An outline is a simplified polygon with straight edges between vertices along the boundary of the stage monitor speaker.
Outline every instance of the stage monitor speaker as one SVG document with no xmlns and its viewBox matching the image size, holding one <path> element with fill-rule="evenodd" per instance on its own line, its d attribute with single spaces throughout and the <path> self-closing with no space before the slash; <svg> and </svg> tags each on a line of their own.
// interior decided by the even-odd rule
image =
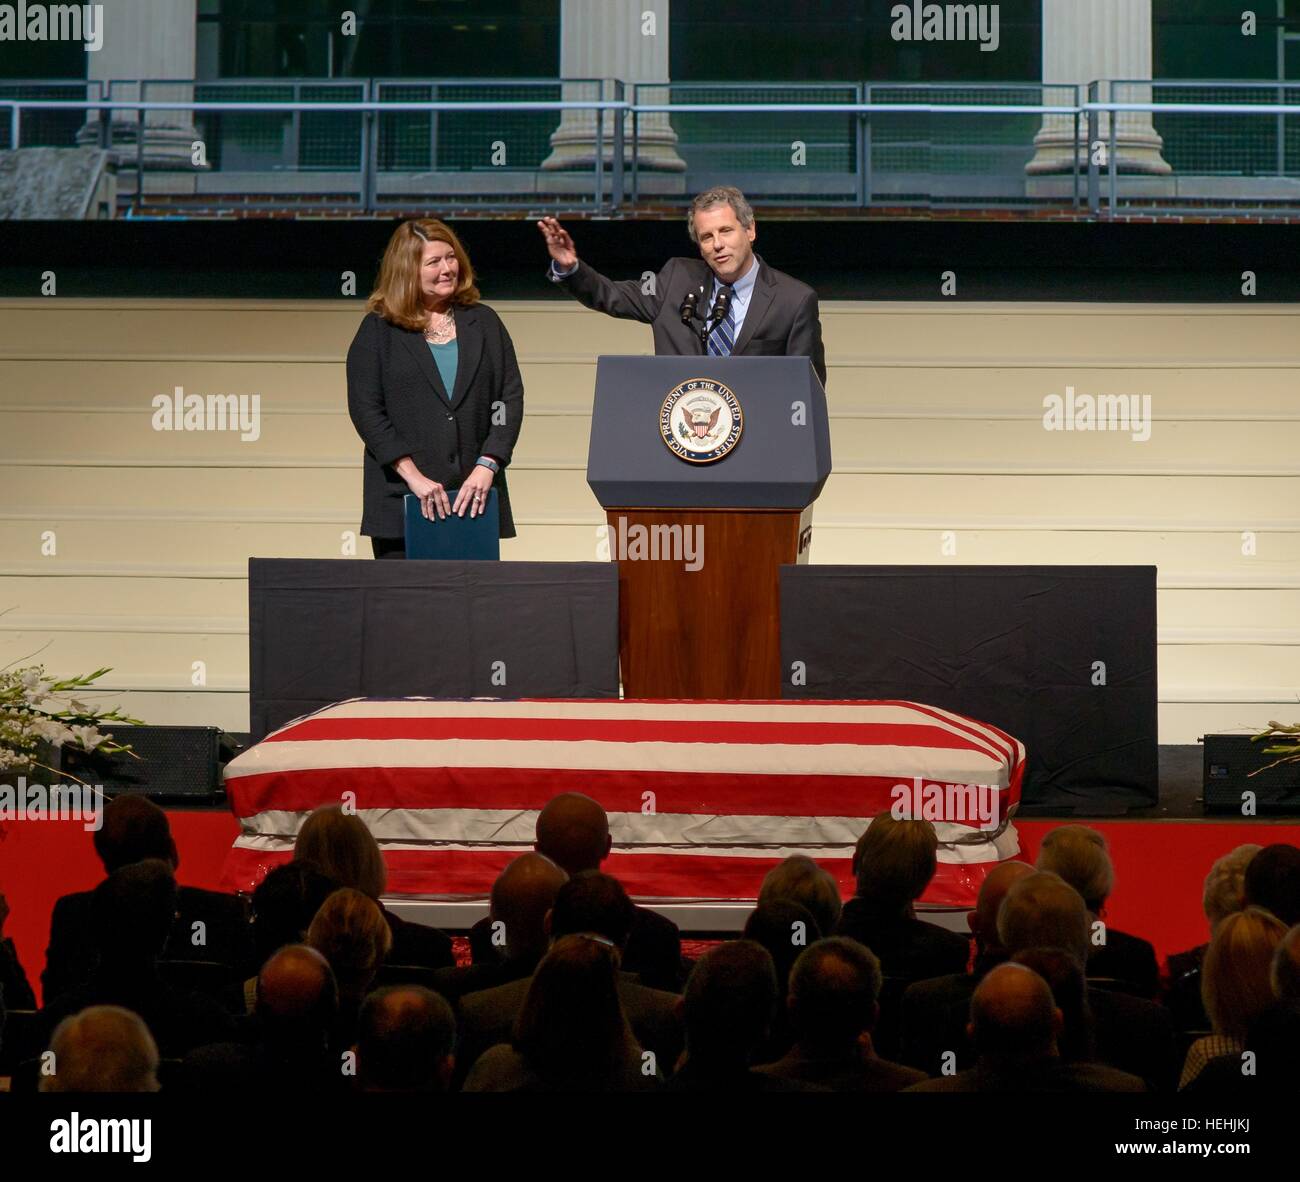
<svg viewBox="0 0 1300 1182">
<path fill-rule="evenodd" d="M 1253 742 L 1249 735 L 1208 734 L 1203 737 L 1203 809 L 1206 814 L 1260 816 L 1300 816 L 1300 762 L 1268 767 L 1280 757 L 1265 754 L 1264 749 L 1283 740 Z M 1253 813 L 1243 813 L 1246 792 L 1253 793 Z M 1250 774 L 1263 768 L 1270 768 L 1255 775 Z"/>
<path fill-rule="evenodd" d="M 116 741 L 130 745 L 134 754 L 99 755 L 63 748 L 60 770 L 92 785 L 100 786 L 108 798 L 128 793 L 142 794 L 159 803 L 208 803 L 224 799 L 220 768 L 243 749 L 247 736 L 235 736 L 211 726 L 140 726 L 111 728 Z"/>
</svg>

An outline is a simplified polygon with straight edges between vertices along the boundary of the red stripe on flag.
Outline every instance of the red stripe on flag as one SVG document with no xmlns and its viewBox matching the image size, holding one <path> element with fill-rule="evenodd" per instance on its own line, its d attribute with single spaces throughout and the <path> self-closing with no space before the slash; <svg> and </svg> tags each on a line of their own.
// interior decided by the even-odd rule
<svg viewBox="0 0 1300 1182">
<path fill-rule="evenodd" d="M 891 807 L 895 784 L 912 784 L 893 776 L 808 776 L 796 774 L 685 773 L 656 771 L 433 767 L 366 767 L 274 771 L 232 778 L 225 783 L 230 806 L 237 817 L 246 818 L 266 810 L 307 811 L 324 804 L 339 804 L 345 791 L 354 793 L 356 809 L 541 809 L 553 796 L 564 791 L 581 791 L 598 800 L 608 811 L 641 813 L 647 792 L 653 792 L 654 812 L 671 814 L 871 817 Z M 999 808 L 1006 808 L 1015 797 L 1003 791 L 998 793 Z"/>
<path fill-rule="evenodd" d="M 754 900 L 766 873 L 781 861 L 778 857 L 614 853 L 602 865 L 602 870 L 618 878 L 632 897 L 664 899 Z M 389 895 L 442 895 L 486 898 L 496 877 L 521 851 L 493 849 L 468 851 L 385 850 Z M 972 907 L 985 876 L 998 863 L 942 864 L 920 903 L 948 907 Z M 291 859 L 288 852 L 277 854 L 235 847 L 229 853 L 222 875 L 222 889 L 250 892 L 268 870 Z M 854 882 L 849 857 L 816 860 L 837 879 L 844 897 L 852 897 Z"/>
</svg>

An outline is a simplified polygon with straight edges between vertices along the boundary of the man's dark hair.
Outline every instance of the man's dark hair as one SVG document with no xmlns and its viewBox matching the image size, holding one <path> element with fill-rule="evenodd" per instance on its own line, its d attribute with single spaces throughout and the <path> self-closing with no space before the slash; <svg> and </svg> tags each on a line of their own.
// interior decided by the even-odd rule
<svg viewBox="0 0 1300 1182">
<path fill-rule="evenodd" d="M 321 905 L 338 888 L 338 884 L 324 874 L 309 860 L 295 860 L 276 867 L 267 873 L 252 894 L 253 933 L 258 964 L 264 963 L 269 956 L 285 945 L 305 942 L 307 930 Z"/>
<path fill-rule="evenodd" d="M 747 1068 L 749 1058 L 769 1030 L 778 996 L 776 972 L 769 952 L 751 939 L 726 941 L 704 954 L 694 965 L 685 987 L 683 1005 L 689 1059 L 734 1068 Z"/>
<path fill-rule="evenodd" d="M 626 946 L 634 918 L 635 908 L 622 885 L 613 877 L 597 872 L 586 872 L 574 876 L 560 887 L 552 911 L 551 938 L 588 932 L 603 936 L 621 948 Z"/>
<path fill-rule="evenodd" d="M 166 813 L 148 798 L 140 795 L 123 794 L 115 798 L 104 808 L 101 827 L 94 832 L 93 843 L 107 875 L 121 868 L 146 859 L 158 859 L 167 863 L 174 869 L 179 860 Z"/>
<path fill-rule="evenodd" d="M 781 994 L 785 993 L 791 970 L 797 959 L 822 935 L 816 919 L 806 907 L 792 900 L 776 899 L 758 905 L 747 919 L 743 932 L 743 937 L 761 944 L 772 956 Z"/>
<path fill-rule="evenodd" d="M 817 941 L 804 950 L 796 962 L 790 978 L 791 1020 L 795 1035 L 800 1044 L 826 1050 L 840 1050 L 853 1045 L 861 1033 L 873 1027 L 883 977 L 879 961 L 866 946 L 853 939 L 835 937 Z"/>
<path fill-rule="evenodd" d="M 92 910 L 101 962 L 111 960 L 116 962 L 158 958 L 164 950 L 176 916 L 176 886 L 169 863 L 156 859 L 147 859 L 120 868 L 98 885 L 92 896 Z"/>
<path fill-rule="evenodd" d="M 1265 908 L 1289 927 L 1300 923 L 1300 847 L 1279 843 L 1263 847 L 1248 863 L 1244 878 L 1244 892 L 1247 903 Z"/>
<path fill-rule="evenodd" d="M 455 1019 L 446 999 L 431 990 L 418 985 L 396 985 L 378 989 L 367 997 L 359 1013 L 357 1042 L 359 1081 L 363 1090 L 395 1092 L 435 1092 L 441 1090 L 440 1066 L 452 1052 L 455 1039 Z"/>
</svg>

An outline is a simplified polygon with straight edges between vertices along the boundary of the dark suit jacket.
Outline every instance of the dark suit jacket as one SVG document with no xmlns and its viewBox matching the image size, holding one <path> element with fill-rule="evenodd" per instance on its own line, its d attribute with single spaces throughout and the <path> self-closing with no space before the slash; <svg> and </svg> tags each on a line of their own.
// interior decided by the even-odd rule
<svg viewBox="0 0 1300 1182">
<path fill-rule="evenodd" d="M 917 980 L 944 974 L 964 972 L 970 954 L 970 938 L 919 919 L 880 915 L 868 907 L 866 900 L 856 897 L 844 905 L 836 935 L 853 938 L 866 945 L 878 957 L 884 976 Z"/>
<path fill-rule="evenodd" d="M 1140 996 L 1154 999 L 1159 989 L 1159 971 L 1153 945 L 1144 939 L 1108 927 L 1106 931 L 1106 944 L 1095 949 L 1090 955 L 1087 967 L 1087 976 L 1113 978 L 1131 985 Z"/>
<path fill-rule="evenodd" d="M 1067 1063 L 1056 1060 L 1037 1068 L 1008 1074 L 997 1073 L 978 1067 L 949 1076 L 926 1080 L 907 1088 L 907 1092 L 943 1092 L 1005 1094 L 1143 1093 L 1148 1090 L 1143 1080 L 1133 1075 L 1096 1063 Z"/>
<path fill-rule="evenodd" d="M 514 1024 L 523 1006 L 533 978 L 529 977 L 490 989 L 462 995 L 458 1020 L 458 1045 L 456 1055 L 456 1074 L 462 1082 L 476 1060 L 493 1045 L 511 1042 Z M 622 973 L 619 982 L 619 993 L 623 1008 L 638 1043 L 646 1050 L 654 1052 L 660 1072 L 667 1075 L 681 1053 L 684 1037 L 677 1011 L 678 996 L 661 990 L 650 989 L 640 984 L 629 974 Z"/>
<path fill-rule="evenodd" d="M 876 1056 L 864 1057 L 854 1051 L 843 1055 L 814 1058 L 804 1055 L 797 1046 L 779 1061 L 753 1069 L 780 1078 L 828 1088 L 835 1091 L 875 1094 L 894 1093 L 926 1079 L 925 1073 Z"/>
<path fill-rule="evenodd" d="M 688 290 L 701 291 L 699 309 L 706 316 L 712 297 L 714 274 L 703 258 L 671 258 L 658 274 L 652 294 L 644 293 L 641 280 L 611 281 L 580 260 L 576 271 L 556 282 L 589 308 L 620 318 L 652 324 L 656 355 L 704 355 L 705 349 L 699 338 L 699 322 L 692 329 L 682 325 L 679 310 Z M 824 387 L 827 379 L 817 297 L 813 288 L 773 268 L 758 257 L 759 271 L 733 353 L 738 356 L 788 355 L 809 357 Z"/>
<path fill-rule="evenodd" d="M 440 930 L 431 926 L 407 921 L 389 911 L 380 904 L 380 909 L 390 928 L 393 941 L 387 960 L 390 965 L 407 965 L 435 969 L 455 966 L 455 959 L 451 937 Z"/>
<path fill-rule="evenodd" d="M 523 384 L 511 339 L 497 313 L 484 304 L 455 311 L 459 354 L 455 387 L 450 400 L 427 343 L 420 332 L 395 327 L 374 312 L 366 315 L 347 354 L 348 409 L 353 423 L 364 444 L 362 535 L 397 539 L 404 536 L 404 497 L 410 490 L 391 465 L 408 454 L 425 477 L 457 489 L 482 454 L 493 457 L 502 465 L 493 482 L 499 493 L 501 538 L 516 536 L 505 473 L 511 459 L 523 417 Z M 494 424 L 494 405 L 502 412 Z"/>
<path fill-rule="evenodd" d="M 622 959 L 623 971 L 635 974 L 644 986 L 679 993 L 683 983 L 680 931 L 675 923 L 651 909 L 634 906 L 633 923 Z M 469 941 L 475 965 L 501 965 L 500 950 L 491 944 L 491 916 L 486 916 L 470 928 Z M 503 982 L 507 977 L 476 987 L 485 988 Z M 471 992 L 469 988 L 461 988 L 460 993 Z"/>
<path fill-rule="evenodd" d="M 161 959 L 214 961 L 229 965 L 237 972 L 248 972 L 254 955 L 246 901 L 235 895 L 182 886 L 177 889 L 177 916 Z M 56 901 L 51 918 L 50 939 L 46 954 L 46 966 L 42 976 L 43 998 L 47 1006 L 67 991 L 88 982 L 99 960 L 93 922 L 91 891 L 67 894 Z M 206 944 L 198 948 L 192 943 L 194 922 L 204 922 Z"/>
</svg>

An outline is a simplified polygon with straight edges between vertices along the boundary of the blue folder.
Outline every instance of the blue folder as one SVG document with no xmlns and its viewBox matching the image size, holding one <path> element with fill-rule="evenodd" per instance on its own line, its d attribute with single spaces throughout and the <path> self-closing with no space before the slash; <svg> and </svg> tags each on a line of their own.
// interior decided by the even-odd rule
<svg viewBox="0 0 1300 1182">
<path fill-rule="evenodd" d="M 486 506 L 476 517 L 471 518 L 468 507 L 463 517 L 451 514 L 441 519 L 426 520 L 421 512 L 419 499 L 411 494 L 405 496 L 405 546 L 407 559 L 500 560 L 500 550 L 498 490 L 494 487 L 489 490 Z M 454 505 L 458 490 L 447 488 L 448 505 Z"/>
</svg>

